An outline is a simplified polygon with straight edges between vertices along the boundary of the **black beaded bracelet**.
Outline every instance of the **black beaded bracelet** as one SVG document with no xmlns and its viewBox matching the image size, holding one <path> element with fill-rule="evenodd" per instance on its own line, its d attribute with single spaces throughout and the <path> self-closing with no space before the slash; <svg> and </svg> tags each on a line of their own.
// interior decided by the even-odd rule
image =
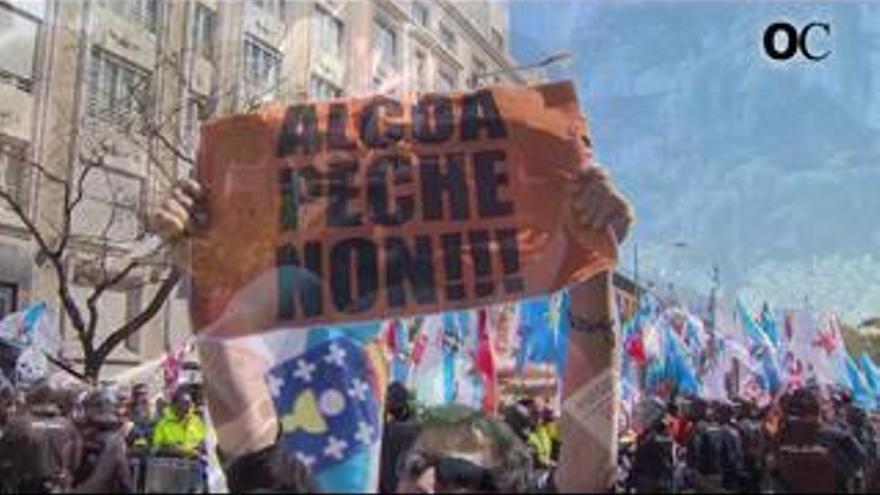
<svg viewBox="0 0 880 495">
<path fill-rule="evenodd" d="M 616 324 L 613 320 L 595 321 L 590 321 L 569 311 L 569 319 L 571 323 L 571 328 L 574 332 L 587 334 L 600 333 L 613 333 Z"/>
</svg>

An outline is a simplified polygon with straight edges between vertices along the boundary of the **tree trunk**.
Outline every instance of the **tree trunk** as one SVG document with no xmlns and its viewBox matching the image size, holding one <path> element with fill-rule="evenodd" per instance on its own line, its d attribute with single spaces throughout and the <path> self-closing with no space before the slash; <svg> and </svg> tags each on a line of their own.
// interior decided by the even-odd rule
<svg viewBox="0 0 880 495">
<path fill-rule="evenodd" d="M 84 355 L 84 376 L 91 385 L 97 385 L 100 373 L 104 363 L 98 354 L 94 352 L 86 352 Z"/>
</svg>

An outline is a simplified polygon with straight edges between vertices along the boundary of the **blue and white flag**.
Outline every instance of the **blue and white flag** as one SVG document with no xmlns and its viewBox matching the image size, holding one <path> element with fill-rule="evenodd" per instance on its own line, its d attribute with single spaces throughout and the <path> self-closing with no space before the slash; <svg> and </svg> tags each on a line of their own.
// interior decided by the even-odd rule
<svg viewBox="0 0 880 495">
<path fill-rule="evenodd" d="M 287 354 L 268 371 L 266 383 L 273 400 L 281 430 L 281 444 L 310 469 L 322 491 L 355 493 L 375 491 L 378 485 L 379 452 L 383 420 L 383 398 L 388 379 L 387 364 L 377 324 L 363 324 L 340 329 L 319 328 L 306 331 L 292 330 L 287 332 L 283 342 L 279 342 L 275 352 Z"/>
</svg>

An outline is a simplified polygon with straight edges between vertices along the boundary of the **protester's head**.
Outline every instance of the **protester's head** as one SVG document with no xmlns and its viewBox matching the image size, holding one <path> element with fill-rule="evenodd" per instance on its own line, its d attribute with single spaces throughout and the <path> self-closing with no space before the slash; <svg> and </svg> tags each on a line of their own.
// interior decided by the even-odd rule
<svg viewBox="0 0 880 495">
<path fill-rule="evenodd" d="M 133 402 L 130 411 L 130 418 L 136 423 L 140 423 L 149 422 L 152 418 L 152 411 L 149 402 L 143 401 Z"/>
<path fill-rule="evenodd" d="M 869 417 L 866 411 L 852 404 L 847 410 L 846 420 L 849 425 L 856 428 L 861 428 L 867 425 L 869 421 Z"/>
<path fill-rule="evenodd" d="M 155 409 L 160 414 L 166 410 L 170 405 L 169 401 L 163 396 L 156 398 Z"/>
<path fill-rule="evenodd" d="M 386 409 L 390 420 L 402 422 L 411 420 L 413 414 L 412 407 L 412 397 L 410 391 L 401 382 L 393 382 L 388 386 L 386 398 Z"/>
<path fill-rule="evenodd" d="M 542 423 L 551 423 L 557 420 L 557 412 L 551 403 L 548 401 L 544 406 L 542 413 L 542 417 L 541 419 Z"/>
<path fill-rule="evenodd" d="M 136 421 L 147 420 L 151 418 L 151 412 L 149 395 L 149 391 L 146 384 L 137 384 L 132 388 L 131 409 L 130 413 L 132 419 Z"/>
<path fill-rule="evenodd" d="M 0 426 L 5 425 L 13 412 L 15 403 L 15 394 L 14 390 L 8 382 L 6 383 L 0 382 Z"/>
<path fill-rule="evenodd" d="M 149 397 L 149 386 L 145 383 L 136 383 L 132 388 L 131 393 L 133 401 L 143 400 L 147 400 Z"/>
<path fill-rule="evenodd" d="M 421 432 L 408 453 L 400 464 L 398 492 L 429 491 L 439 493 L 460 492 L 506 492 L 523 493 L 532 487 L 532 457 L 527 447 L 504 422 L 462 406 L 453 405 L 435 408 L 426 412 L 424 424 Z"/>
<path fill-rule="evenodd" d="M 232 464 L 226 473 L 228 487 L 232 493 L 315 493 L 319 492 L 317 484 L 306 466 L 291 453 L 277 444 L 267 449 L 244 457 Z"/>
<path fill-rule="evenodd" d="M 176 414 L 181 417 L 189 414 L 193 409 L 194 404 L 191 396 L 188 390 L 182 387 L 175 391 L 172 397 L 172 408 L 175 413 Z"/>
<path fill-rule="evenodd" d="M 543 411 L 549 406 L 550 401 L 545 398 L 541 396 L 537 396 L 534 400 L 534 407 L 535 411 L 537 411 L 539 415 L 543 415 Z"/>
<path fill-rule="evenodd" d="M 783 399 L 781 405 L 786 416 L 795 417 L 806 419 L 819 419 L 821 408 L 819 399 L 814 391 L 806 388 L 796 390 Z"/>
<path fill-rule="evenodd" d="M 115 387 L 113 391 L 117 416 L 124 419 L 130 418 L 131 410 L 131 405 L 132 395 L 130 390 L 126 387 Z"/>
<path fill-rule="evenodd" d="M 698 421 L 702 421 L 708 419 L 708 408 L 707 403 L 703 400 L 699 398 L 694 398 L 690 400 L 690 405 L 688 415 L 688 419 L 694 422 Z"/>
<path fill-rule="evenodd" d="M 504 408 L 503 413 L 504 420 L 511 429 L 521 440 L 526 441 L 533 430 L 533 426 L 530 417 L 528 409 L 520 403 L 515 403 Z"/>
<path fill-rule="evenodd" d="M 418 452 L 410 451 L 400 460 L 397 469 L 397 482 L 396 493 L 434 493 L 437 485 L 436 469 L 434 468 L 433 461 L 422 454 Z"/>
<path fill-rule="evenodd" d="M 734 405 L 730 403 L 724 402 L 720 402 L 716 404 L 716 415 L 717 421 L 721 424 L 727 424 L 731 423 L 734 419 L 736 410 Z"/>
<path fill-rule="evenodd" d="M 197 410 L 202 411 L 204 410 L 205 404 L 204 390 L 202 384 L 194 384 L 190 386 L 190 392 L 193 403 L 193 405 Z"/>
<path fill-rule="evenodd" d="M 665 430 L 665 420 L 667 412 L 667 405 L 659 398 L 653 397 L 644 400 L 641 404 L 640 409 L 640 421 L 643 429 L 657 432 Z"/>
<path fill-rule="evenodd" d="M 745 401 L 739 398 L 733 398 L 729 404 L 732 410 L 732 416 L 731 420 L 736 421 L 743 419 L 746 412 L 746 406 Z"/>
<path fill-rule="evenodd" d="M 88 393 L 85 385 L 78 383 L 64 383 L 57 392 L 57 403 L 62 415 L 68 418 L 72 419 L 77 415 L 82 413 L 82 401 Z"/>
<path fill-rule="evenodd" d="M 761 413 L 760 409 L 757 404 L 753 401 L 742 398 L 738 398 L 737 401 L 740 405 L 738 412 L 738 417 L 741 419 L 752 419 L 750 420 L 760 419 Z"/>
<path fill-rule="evenodd" d="M 29 408 L 38 405 L 47 404 L 53 402 L 54 392 L 50 383 L 44 379 L 32 385 L 27 391 L 25 397 L 26 404 Z"/>
<path fill-rule="evenodd" d="M 722 404 L 720 401 L 709 401 L 706 407 L 705 420 L 711 423 L 715 423 L 719 422 L 719 414 Z"/>
<path fill-rule="evenodd" d="M 106 429 L 118 427 L 121 421 L 117 413 L 116 400 L 115 395 L 109 390 L 105 388 L 92 391 L 86 398 L 83 403 L 85 420 L 89 425 L 97 427 L 100 429 Z"/>
<path fill-rule="evenodd" d="M 847 390 L 838 390 L 838 392 L 832 395 L 832 400 L 835 406 L 838 410 L 842 410 L 848 407 L 853 403 L 853 398 L 851 393 Z"/>
<path fill-rule="evenodd" d="M 535 398 L 529 397 L 520 400 L 519 403 L 527 408 L 532 426 L 535 427 L 540 423 L 542 417 L 543 401 L 540 397 Z"/>
<path fill-rule="evenodd" d="M 59 405 L 61 395 L 55 384 L 47 380 L 41 380 L 33 385 L 27 393 L 25 401 L 28 411 L 34 414 L 41 415 L 58 415 L 61 411 Z"/>
</svg>

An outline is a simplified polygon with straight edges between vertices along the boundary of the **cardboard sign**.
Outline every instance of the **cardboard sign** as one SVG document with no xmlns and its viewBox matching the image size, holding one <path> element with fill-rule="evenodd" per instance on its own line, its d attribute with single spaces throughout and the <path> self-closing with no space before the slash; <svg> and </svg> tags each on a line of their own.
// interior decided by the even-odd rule
<svg viewBox="0 0 880 495">
<path fill-rule="evenodd" d="M 193 312 L 196 326 L 223 335 L 243 335 L 278 326 L 309 326 L 460 309 L 547 293 L 613 266 L 615 248 L 609 234 L 572 228 L 566 187 L 580 168 L 590 166 L 591 150 L 585 146 L 587 131 L 572 84 L 560 83 L 528 88 L 497 87 L 464 94 L 432 94 L 398 100 L 382 97 L 268 107 L 260 112 L 223 119 L 203 127 L 197 177 L 207 190 L 208 225 L 195 239 Z"/>
</svg>

